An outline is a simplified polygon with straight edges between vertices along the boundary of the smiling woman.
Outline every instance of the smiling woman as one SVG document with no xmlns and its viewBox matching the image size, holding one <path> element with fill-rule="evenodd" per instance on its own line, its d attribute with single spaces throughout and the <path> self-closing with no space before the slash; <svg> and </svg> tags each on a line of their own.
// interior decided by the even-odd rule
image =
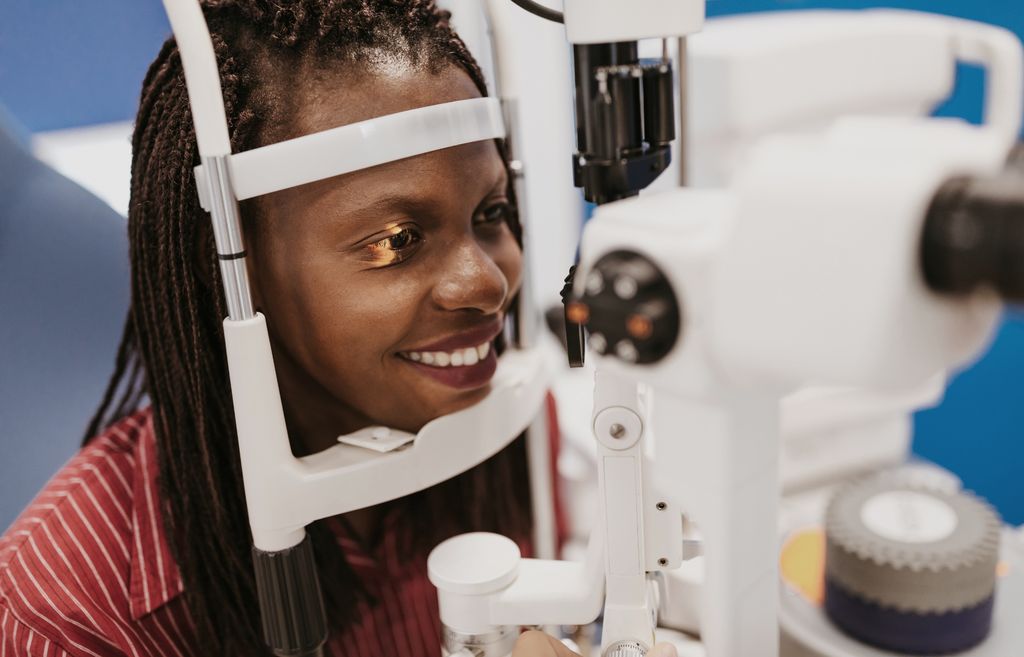
<svg viewBox="0 0 1024 657">
<path fill-rule="evenodd" d="M 255 655 L 267 652 L 262 642 L 221 323 L 226 314 L 210 222 L 198 203 L 193 174 L 198 156 L 180 58 L 174 41 L 167 41 L 146 77 L 135 128 L 129 225 L 133 281 L 132 304 L 113 379 L 83 448 L 0 542 L 0 645 L 18 655 Z M 372 424 L 415 432 L 428 421 L 478 402 L 487 394 L 501 348 L 501 331 L 522 282 L 519 227 L 502 144 L 488 141 L 453 147 L 258 197 L 242 204 L 254 301 L 266 315 L 293 452 L 308 455 L 335 444 L 338 436 Z M 234 153 L 391 113 L 485 95 L 481 73 L 443 14 L 426 0 L 208 0 L 203 6 L 216 49 Z M 531 525 L 524 445 L 521 439 L 483 465 L 440 486 L 378 508 L 329 519 L 311 527 L 333 628 L 327 654 L 437 655 L 440 651 L 436 595 L 426 580 L 426 554 L 440 540 L 469 530 L 497 531 L 516 538 L 527 552 Z"/>
</svg>

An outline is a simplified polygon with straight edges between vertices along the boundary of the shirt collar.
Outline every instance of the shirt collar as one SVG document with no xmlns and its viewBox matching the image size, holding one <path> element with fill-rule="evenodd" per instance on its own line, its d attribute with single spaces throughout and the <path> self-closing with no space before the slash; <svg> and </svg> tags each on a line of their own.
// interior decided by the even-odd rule
<svg viewBox="0 0 1024 657">
<path fill-rule="evenodd" d="M 157 451 L 151 409 L 136 416 L 138 436 L 136 444 L 133 485 L 131 565 L 129 585 L 130 608 L 131 616 L 135 621 L 147 615 L 179 596 L 183 591 L 183 583 L 176 563 L 170 551 L 164 527 L 158 483 Z"/>
</svg>

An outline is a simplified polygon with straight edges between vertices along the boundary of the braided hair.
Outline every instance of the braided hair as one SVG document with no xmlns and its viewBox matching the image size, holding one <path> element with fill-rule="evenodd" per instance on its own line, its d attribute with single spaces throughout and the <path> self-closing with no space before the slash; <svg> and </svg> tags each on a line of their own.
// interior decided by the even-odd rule
<svg viewBox="0 0 1024 657">
<path fill-rule="evenodd" d="M 259 629 L 259 610 L 250 554 L 251 547 L 222 330 L 226 310 L 209 218 L 199 205 L 192 171 L 199 158 L 180 56 L 173 38 L 165 43 L 145 76 L 134 134 L 128 231 L 132 266 L 132 301 L 113 375 L 85 440 L 149 400 L 152 405 L 164 523 L 185 587 L 185 600 L 205 655 L 266 655 Z M 204 0 L 203 7 L 217 56 L 233 153 L 281 140 L 296 109 L 290 73 L 300 66 L 322 71 L 369 70 L 383 56 L 433 73 L 453 64 L 467 73 L 484 96 L 487 88 L 479 67 L 449 24 L 449 15 L 437 9 L 431 0 Z M 521 439 L 480 467 L 411 498 L 417 537 L 437 543 L 426 509 L 444 508 L 457 530 L 487 530 L 528 537 L 530 528 L 525 451 Z M 337 631 L 352 623 L 359 598 L 365 595 L 327 528 L 317 523 L 308 528 L 316 550 L 329 614 Z M 243 222 L 248 226 L 255 211 L 248 201 L 242 205 Z M 513 233 L 520 237 L 517 218 L 509 218 Z"/>
</svg>

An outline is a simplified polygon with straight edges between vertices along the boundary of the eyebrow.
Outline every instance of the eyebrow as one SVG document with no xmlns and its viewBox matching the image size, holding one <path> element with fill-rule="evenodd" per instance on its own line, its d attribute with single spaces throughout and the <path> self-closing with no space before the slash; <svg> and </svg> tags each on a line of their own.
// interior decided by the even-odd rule
<svg viewBox="0 0 1024 657">
<path fill-rule="evenodd" d="M 432 204 L 420 195 L 414 195 L 399 193 L 394 193 L 373 199 L 364 204 L 353 207 L 345 211 L 346 216 L 359 216 L 369 214 L 383 214 L 397 210 L 411 212 L 423 209 Z M 498 190 L 503 192 L 507 189 L 509 179 L 507 169 L 503 166 L 497 178 L 486 194 L 481 200 L 481 202 Z"/>
</svg>

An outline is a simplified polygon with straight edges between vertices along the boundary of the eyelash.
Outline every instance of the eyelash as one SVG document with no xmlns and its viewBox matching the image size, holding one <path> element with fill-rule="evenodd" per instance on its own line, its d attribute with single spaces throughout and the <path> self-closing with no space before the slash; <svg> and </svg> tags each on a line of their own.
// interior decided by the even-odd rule
<svg viewBox="0 0 1024 657">
<path fill-rule="evenodd" d="M 474 220 L 474 225 L 481 226 L 499 225 L 506 222 L 510 215 L 512 210 L 511 204 L 507 202 L 499 202 L 491 205 L 484 209 L 480 214 L 482 220 Z M 491 216 L 494 211 L 498 211 L 497 216 Z"/>
<path fill-rule="evenodd" d="M 407 226 L 398 228 L 392 234 L 365 246 L 370 258 L 375 265 L 382 266 L 394 265 L 405 261 L 418 247 L 422 242 L 423 238 L 419 231 L 413 227 Z M 396 241 L 401 242 L 396 245 Z"/>
<path fill-rule="evenodd" d="M 405 261 L 416 251 L 423 240 L 423 236 L 417 228 L 410 226 L 397 227 L 392 234 L 368 244 L 365 248 L 368 254 L 368 259 L 372 261 L 375 266 L 384 267 L 398 264 Z M 509 202 L 499 202 L 485 208 L 474 220 L 474 226 L 485 228 L 490 228 L 502 225 L 507 221 L 512 209 Z M 396 239 L 400 242 L 396 246 Z"/>
</svg>

